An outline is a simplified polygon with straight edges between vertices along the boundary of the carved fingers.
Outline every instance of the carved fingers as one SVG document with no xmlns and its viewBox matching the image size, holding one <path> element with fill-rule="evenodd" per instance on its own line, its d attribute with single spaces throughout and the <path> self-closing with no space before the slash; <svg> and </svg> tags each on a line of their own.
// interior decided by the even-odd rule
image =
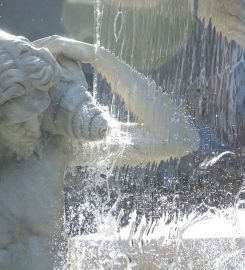
<svg viewBox="0 0 245 270">
<path fill-rule="evenodd" d="M 34 41 L 33 44 L 38 48 L 45 48 L 49 49 L 50 52 L 55 56 L 66 53 L 65 43 L 63 42 L 63 38 L 59 36 L 55 35 L 47 37 Z"/>
<path fill-rule="evenodd" d="M 47 37 L 34 41 L 33 43 L 36 47 L 40 48 L 44 47 L 46 48 L 57 58 L 61 55 L 62 55 L 73 60 L 83 63 L 93 63 L 95 58 L 95 49 L 94 45 L 67 38 L 55 35 L 53 36 Z"/>
</svg>

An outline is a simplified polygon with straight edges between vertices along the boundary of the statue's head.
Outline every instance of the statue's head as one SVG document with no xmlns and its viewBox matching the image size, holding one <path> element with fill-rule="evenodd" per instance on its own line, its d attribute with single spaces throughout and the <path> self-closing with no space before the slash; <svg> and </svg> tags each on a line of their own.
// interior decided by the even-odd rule
<svg viewBox="0 0 245 270">
<path fill-rule="evenodd" d="M 44 111 L 47 109 L 50 103 L 50 98 L 48 92 L 44 92 L 40 90 L 34 90 L 27 95 L 24 95 L 20 97 L 14 98 L 6 102 L 0 106 L 0 143 L 6 147 L 11 152 L 21 158 L 29 157 L 33 152 L 35 148 L 39 138 L 41 134 L 40 127 L 40 120 Z"/>
<path fill-rule="evenodd" d="M 21 158 L 30 156 L 34 150 L 40 134 L 40 118 L 43 112 L 48 108 L 50 101 L 48 90 L 58 83 L 60 76 L 60 70 L 59 66 L 47 49 L 36 49 L 29 41 L 22 37 L 16 37 L 0 31 L 0 144 L 4 145 L 9 150 Z"/>
<path fill-rule="evenodd" d="M 49 51 L 44 48 L 39 49 L 34 47 L 31 42 L 23 37 L 17 37 L 4 32 L 0 31 L 0 101 L 0 105 L 13 98 L 27 94 L 35 89 L 46 91 L 56 84 L 57 84 L 60 78 L 60 69 L 58 64 Z"/>
</svg>

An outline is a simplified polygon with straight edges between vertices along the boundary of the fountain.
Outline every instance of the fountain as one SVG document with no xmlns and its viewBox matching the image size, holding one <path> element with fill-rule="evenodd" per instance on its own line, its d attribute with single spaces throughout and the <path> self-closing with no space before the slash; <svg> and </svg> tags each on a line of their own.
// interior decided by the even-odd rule
<svg viewBox="0 0 245 270">
<path fill-rule="evenodd" d="M 94 46 L 85 42 L 58 36 L 52 36 L 33 41 L 1 32 L 0 45 L 0 70 L 2 78 L 0 88 L 0 160 L 1 164 L 0 193 L 0 265 L 0 270 L 106 269 L 244 269 L 244 240 L 245 234 L 244 191 L 244 131 L 245 123 L 244 100 L 244 72 L 243 13 L 239 14 L 238 1 L 233 4 L 208 1 L 176 0 L 153 1 L 137 0 L 126 1 L 114 0 L 93 1 L 85 0 L 67 0 L 66 4 L 85 13 L 94 9 L 95 28 L 91 25 L 79 34 L 89 40 L 94 36 Z M 88 63 L 95 71 L 93 83 L 88 82 L 81 69 L 83 63 Z M 227 8 L 237 15 L 225 27 L 221 26 L 228 16 Z M 223 12 L 219 13 L 220 7 L 225 7 Z M 93 98 L 88 91 L 92 87 Z M 66 168 L 64 186 L 63 177 Z"/>
<path fill-rule="evenodd" d="M 96 10 L 96 43 L 103 46 L 160 86 L 165 93 L 169 93 L 176 104 L 184 105 L 188 113 L 192 116 L 200 136 L 200 145 L 198 150 L 179 159 L 170 158 L 160 154 L 161 158 L 153 162 L 139 156 L 135 159 L 138 163 L 121 161 L 123 155 L 130 156 L 130 151 L 125 150 L 123 143 L 117 154 L 113 154 L 113 138 L 109 141 L 104 155 L 98 156 L 98 145 L 93 148 L 96 154 L 90 158 L 95 162 L 88 162 L 86 167 L 76 167 L 69 170 L 66 177 L 67 222 L 70 235 L 70 253 L 72 269 L 244 269 L 244 187 L 244 103 L 244 84 L 242 78 L 244 71 L 244 52 L 241 32 L 243 28 L 242 14 L 231 19 L 232 32 L 228 22 L 225 28 L 220 24 L 229 18 L 226 12 L 219 14 L 222 2 L 199 1 L 155 1 L 151 2 L 137 1 L 97 1 Z M 117 83 L 108 85 L 100 76 L 97 80 L 96 98 L 99 102 L 108 106 L 112 115 L 121 121 L 128 122 L 138 119 L 117 95 L 112 87 Z M 223 5 L 237 14 L 238 10 L 237 3 L 231 4 L 224 1 Z M 159 112 L 159 122 L 162 116 Z"/>
</svg>

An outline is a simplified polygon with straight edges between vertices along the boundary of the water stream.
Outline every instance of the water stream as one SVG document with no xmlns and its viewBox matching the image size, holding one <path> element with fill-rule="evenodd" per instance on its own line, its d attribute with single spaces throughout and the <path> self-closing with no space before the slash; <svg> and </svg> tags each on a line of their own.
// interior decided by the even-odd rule
<svg viewBox="0 0 245 270">
<path fill-rule="evenodd" d="M 170 157 L 159 162 L 150 161 L 145 164 L 123 164 L 119 162 L 121 155 L 127 155 L 127 145 L 133 143 L 131 134 L 120 129 L 117 121 L 128 123 L 137 121 L 137 116 L 124 107 L 124 103 L 101 76 L 96 74 L 93 85 L 94 95 L 98 103 L 108 107 L 112 129 L 105 143 L 89 143 L 83 146 L 90 149 L 91 157 L 86 157 L 88 165 L 72 167 L 68 170 L 66 176 L 66 215 L 67 227 L 70 237 L 69 255 L 71 270 L 127 269 L 150 270 L 160 269 L 245 270 L 245 174 L 244 170 L 245 162 L 244 146 L 245 140 L 245 54 L 240 42 L 230 41 L 225 33 L 219 32 L 219 21 L 223 22 L 225 14 L 215 14 L 214 22 L 201 19 L 198 8 L 198 1 L 184 0 L 130 0 L 96 0 L 94 4 L 95 12 L 95 45 L 104 47 L 161 87 L 157 90 L 167 93 L 178 106 L 183 106 L 187 114 L 198 130 L 200 144 L 198 149 L 180 158 Z M 165 127 L 171 131 L 171 121 Z M 78 147 L 77 156 L 81 155 L 82 150 Z M 243 13 L 236 15 L 244 20 Z M 159 115 L 160 120 L 166 116 Z"/>
</svg>

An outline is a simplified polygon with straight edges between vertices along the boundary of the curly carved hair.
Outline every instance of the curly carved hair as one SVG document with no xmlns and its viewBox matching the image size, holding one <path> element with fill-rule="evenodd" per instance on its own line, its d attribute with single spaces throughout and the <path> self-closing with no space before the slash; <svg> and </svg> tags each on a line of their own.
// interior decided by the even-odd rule
<svg viewBox="0 0 245 270">
<path fill-rule="evenodd" d="M 60 67 L 56 61 L 49 52 L 48 50 L 35 48 L 27 39 L 10 35 L 4 32 L 0 31 L 0 105 L 4 104 L 7 101 L 26 94 L 31 91 L 36 89 L 46 91 L 59 82 L 60 78 Z"/>
</svg>

